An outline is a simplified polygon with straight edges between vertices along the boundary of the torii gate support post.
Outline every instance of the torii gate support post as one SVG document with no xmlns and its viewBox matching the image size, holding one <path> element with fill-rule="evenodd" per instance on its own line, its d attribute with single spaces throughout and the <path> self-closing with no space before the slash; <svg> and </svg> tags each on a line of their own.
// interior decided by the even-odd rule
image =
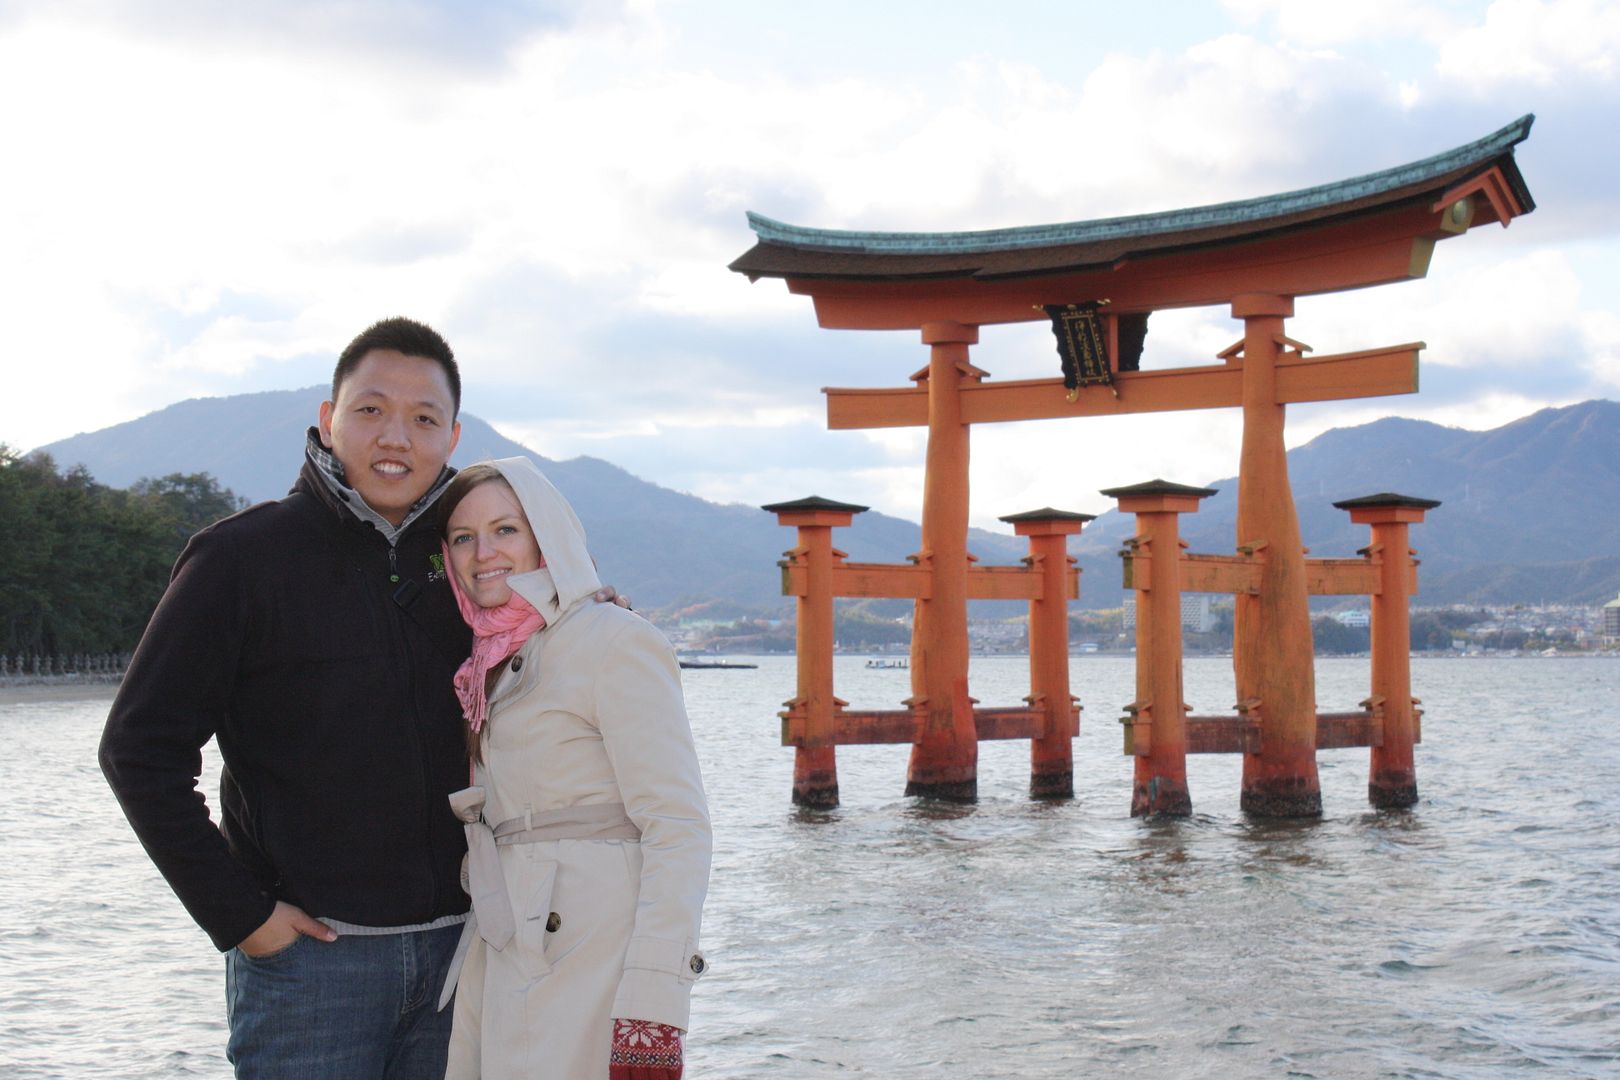
<svg viewBox="0 0 1620 1080">
<path fill-rule="evenodd" d="M 917 602 L 911 657 L 913 700 L 921 702 L 925 715 L 910 757 L 905 794 L 958 801 L 976 800 L 977 733 L 968 688 L 967 594 L 968 590 L 969 428 L 962 418 L 960 388 L 966 378 L 977 382 L 978 374 L 968 361 L 968 347 L 978 341 L 978 327 L 952 322 L 930 322 L 921 327 L 922 342 L 931 348 L 927 372 L 928 428 L 920 558 L 931 570 L 931 596 Z"/>
<path fill-rule="evenodd" d="M 1368 793 L 1370 803 L 1377 808 L 1408 808 L 1417 802 L 1414 746 L 1417 735 L 1416 701 L 1411 695 L 1410 668 L 1410 598 L 1415 589 L 1415 564 L 1409 544 L 1409 524 L 1423 522 L 1426 511 L 1440 505 L 1437 501 L 1390 494 L 1381 494 L 1334 504 L 1350 512 L 1352 522 L 1371 526 L 1372 542 L 1367 553 L 1378 567 L 1379 591 L 1370 598 L 1371 668 L 1371 707 L 1382 712 L 1382 742 L 1372 747 Z"/>
<path fill-rule="evenodd" d="M 856 512 L 866 509 L 813 498 L 796 504 L 775 504 L 764 509 L 776 513 L 780 525 L 797 527 L 798 546 L 788 555 L 806 570 L 806 589 L 796 602 L 797 695 L 789 704 L 789 714 L 801 714 L 805 720 L 805 739 L 796 745 L 792 803 L 814 809 L 831 809 L 839 804 L 834 724 L 839 701 L 833 694 L 833 661 L 835 640 L 833 566 L 843 555 L 831 546 L 831 529 L 850 525 Z"/>
<path fill-rule="evenodd" d="M 1183 652 L 1181 608 L 1181 551 L 1178 514 L 1197 511 L 1200 500 L 1216 492 L 1155 480 L 1148 483 L 1105 490 L 1104 495 L 1118 500 L 1121 512 L 1135 514 L 1136 526 L 1130 585 L 1137 593 L 1136 699 L 1128 719 L 1134 765 L 1131 816 L 1189 816 L 1192 809 L 1186 774 L 1187 733 L 1183 681 Z M 1146 581 L 1141 574 L 1142 562 L 1147 563 Z"/>
<path fill-rule="evenodd" d="M 1077 733 L 1075 700 L 1070 691 L 1068 641 L 1068 571 L 1077 561 L 1067 554 L 1067 537 L 1079 534 L 1091 515 L 1039 511 L 1002 518 L 1014 525 L 1015 534 L 1029 538 L 1030 552 L 1026 561 L 1041 577 L 1040 597 L 1030 600 L 1028 620 L 1031 680 L 1030 704 L 1045 709 L 1046 733 L 1032 740 L 1030 795 L 1037 798 L 1070 798 L 1074 795 L 1072 743 Z"/>
<path fill-rule="evenodd" d="M 1260 718 L 1260 753 L 1244 754 L 1241 805 L 1244 812 L 1267 817 L 1319 817 L 1322 807 L 1316 760 L 1316 713 L 1313 651 L 1303 544 L 1288 477 L 1284 438 L 1285 406 L 1277 402 L 1277 363 L 1283 338 L 1283 318 L 1293 315 L 1293 299 L 1286 296 L 1250 294 L 1233 298 L 1232 315 L 1244 321 L 1242 389 L 1243 428 L 1239 475 L 1237 545 L 1261 557 L 1260 585 L 1256 592 L 1237 595 L 1234 613 L 1234 671 L 1240 711 Z"/>
</svg>

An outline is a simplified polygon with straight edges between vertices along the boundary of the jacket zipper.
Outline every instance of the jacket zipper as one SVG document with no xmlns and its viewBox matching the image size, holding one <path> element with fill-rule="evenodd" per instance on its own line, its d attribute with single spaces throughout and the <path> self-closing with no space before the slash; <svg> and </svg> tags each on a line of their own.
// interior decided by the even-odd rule
<svg viewBox="0 0 1620 1080">
<path fill-rule="evenodd" d="M 423 731 L 423 723 L 417 686 L 415 680 L 415 658 L 404 623 L 406 616 L 397 603 L 393 603 L 390 589 L 390 616 L 403 661 L 405 686 L 410 709 L 411 730 L 415 743 L 419 788 L 422 793 L 423 812 L 421 849 L 424 853 L 432 912 L 440 908 L 439 881 L 434 869 L 435 852 L 433 843 L 431 786 L 432 772 L 427 761 L 428 743 Z M 390 584 L 397 584 L 399 580 L 397 543 L 389 543 Z"/>
</svg>

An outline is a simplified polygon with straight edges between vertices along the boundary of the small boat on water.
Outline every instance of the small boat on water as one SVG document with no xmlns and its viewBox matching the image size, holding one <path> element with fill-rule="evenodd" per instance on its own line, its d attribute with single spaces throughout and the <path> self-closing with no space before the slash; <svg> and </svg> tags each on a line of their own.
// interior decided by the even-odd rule
<svg viewBox="0 0 1620 1080">
<path fill-rule="evenodd" d="M 865 666 L 869 669 L 909 669 L 909 660 L 905 658 L 893 658 L 891 659 L 867 659 Z"/>
<path fill-rule="evenodd" d="M 681 669 L 757 669 L 758 664 L 718 660 L 681 659 L 677 661 Z"/>
</svg>

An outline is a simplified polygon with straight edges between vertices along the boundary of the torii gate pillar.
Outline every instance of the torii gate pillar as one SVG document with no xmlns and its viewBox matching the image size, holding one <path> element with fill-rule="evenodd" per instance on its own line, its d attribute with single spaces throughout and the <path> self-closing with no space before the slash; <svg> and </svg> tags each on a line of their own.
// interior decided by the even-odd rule
<svg viewBox="0 0 1620 1080">
<path fill-rule="evenodd" d="M 921 327 L 922 340 L 931 350 L 927 372 L 928 436 L 919 561 L 931 568 L 931 596 L 917 601 L 911 656 L 913 702 L 921 702 L 926 715 L 910 758 L 905 794 L 962 801 L 976 800 L 977 735 L 968 688 L 968 640 L 967 629 L 969 482 L 969 426 L 962 420 L 960 388 L 965 381 L 977 382 L 982 374 L 968 362 L 968 346 L 978 343 L 978 328 L 954 322 L 930 322 Z"/>
<path fill-rule="evenodd" d="M 797 528 L 798 542 L 783 567 L 803 567 L 807 583 L 796 604 L 796 636 L 797 692 L 784 715 L 784 731 L 794 717 L 802 721 L 805 731 L 796 747 L 792 802 L 813 809 L 831 809 L 839 804 L 834 721 L 844 703 L 833 694 L 833 660 L 835 644 L 835 621 L 832 580 L 834 566 L 841 564 L 846 554 L 832 547 L 831 529 L 850 525 L 855 515 L 868 508 L 815 497 L 770 505 L 763 508 L 777 515 L 780 524 Z"/>
<path fill-rule="evenodd" d="M 1130 750 L 1135 758 L 1131 815 L 1190 816 L 1191 802 L 1186 773 L 1188 743 L 1183 683 L 1181 593 L 1182 542 L 1179 537 L 1178 514 L 1197 511 L 1200 501 L 1216 491 L 1155 480 L 1148 483 L 1104 490 L 1101 494 L 1118 499 L 1121 512 L 1136 515 L 1136 534 L 1130 546 L 1134 557 L 1146 556 L 1147 575 L 1133 574 L 1132 586 L 1136 591 L 1137 655 L 1136 700 L 1131 706 Z"/>
<path fill-rule="evenodd" d="M 1029 603 L 1028 628 L 1032 691 L 1025 701 L 1045 712 L 1044 734 L 1031 740 L 1031 795 L 1038 798 L 1064 799 L 1073 797 L 1072 741 L 1078 732 L 1078 704 L 1070 692 L 1068 639 L 1069 635 L 1067 582 L 1076 560 L 1067 554 L 1068 537 L 1079 534 L 1093 515 L 1044 509 L 1000 518 L 1014 525 L 1015 534 L 1029 538 L 1030 553 L 1025 562 L 1042 577 L 1040 596 Z"/>
<path fill-rule="evenodd" d="M 1378 567 L 1379 589 L 1371 598 L 1371 645 L 1372 695 L 1369 706 L 1382 714 L 1381 741 L 1372 748 L 1368 800 L 1377 808 L 1408 808 L 1417 802 L 1414 753 L 1418 722 L 1417 701 L 1411 695 L 1410 668 L 1410 599 L 1415 587 L 1415 564 L 1409 544 L 1409 525 L 1422 522 L 1426 512 L 1440 505 L 1435 501 L 1386 493 L 1334 504 L 1349 511 L 1353 522 L 1371 525 L 1372 539 L 1367 556 Z"/>
<path fill-rule="evenodd" d="M 1316 713 L 1313 648 L 1303 545 L 1288 478 L 1284 437 L 1285 408 L 1277 393 L 1277 362 L 1284 342 L 1283 320 L 1293 314 L 1293 297 L 1250 293 L 1233 298 L 1232 316 L 1244 320 L 1242 396 L 1243 429 L 1239 473 L 1237 546 L 1258 556 L 1261 566 L 1259 590 L 1237 595 L 1234 616 L 1234 671 L 1240 711 L 1260 719 L 1261 752 L 1243 755 L 1242 810 L 1262 816 L 1304 817 L 1321 815 L 1321 797 L 1316 762 Z"/>
</svg>

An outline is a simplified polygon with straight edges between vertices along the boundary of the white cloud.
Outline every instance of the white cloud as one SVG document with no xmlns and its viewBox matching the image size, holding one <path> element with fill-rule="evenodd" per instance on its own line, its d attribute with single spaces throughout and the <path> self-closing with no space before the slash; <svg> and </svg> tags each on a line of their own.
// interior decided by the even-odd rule
<svg viewBox="0 0 1620 1080">
<path fill-rule="evenodd" d="M 1101 490 L 1160 478 L 1180 483 L 1199 484 L 1236 473 L 1241 433 L 1241 415 L 1235 408 L 1170 414 L 1083 418 L 985 426 L 973 431 L 973 523 L 986 529 L 1005 530 L 996 518 L 1045 506 L 1096 514 L 1114 508 L 1114 502 L 1100 494 Z"/>
<path fill-rule="evenodd" d="M 0 174 L 0 285 L 23 366 L 0 404 L 0 439 L 26 446 L 103 426 L 196 393 L 308 383 L 310 367 L 379 315 L 410 313 L 444 328 L 466 367 L 469 407 L 553 458 L 589 452 L 706 497 L 758 502 L 816 492 L 914 516 L 921 507 L 921 431 L 825 433 L 820 385 L 900 385 L 927 357 L 915 336 L 819 333 L 809 302 L 770 280 L 752 286 L 723 267 L 750 244 L 743 209 L 826 227 L 964 229 L 1151 211 L 1276 192 L 1397 163 L 1482 135 L 1473 118 L 1498 100 L 1453 107 L 1474 86 L 1510 94 L 1540 78 L 1606 80 L 1614 13 L 1586 4 L 1369 4 L 1347 9 L 1255 0 L 1234 4 L 1231 28 L 1184 49 L 1153 45 L 1152 23 L 1086 68 L 937 40 L 938 65 L 809 75 L 764 55 L 694 62 L 681 36 L 704 6 L 552 7 L 552 15 L 517 27 L 490 13 L 439 63 L 423 60 L 450 7 L 426 5 L 388 48 L 356 44 L 382 7 L 304 5 L 275 29 L 168 2 L 173 34 L 136 7 L 80 3 L 0 24 L 0 94 L 28 105 L 0 113 L 0 138 L 17 166 Z M 1427 337 L 1425 395 L 1297 412 L 1291 436 L 1375 410 L 1477 416 L 1615 389 L 1620 352 L 1614 272 L 1572 263 L 1546 240 L 1565 207 L 1550 199 L 1531 225 L 1442 244 L 1431 281 L 1301 304 L 1290 331 L 1328 352 Z M 974 432 L 974 523 L 1044 504 L 1099 510 L 1098 488 L 1159 476 L 1199 483 L 1235 472 L 1235 412 L 991 427 Z M 1148 367 L 1208 362 L 1241 332 L 1225 310 L 1156 313 L 1148 342 Z M 1032 326 L 987 328 L 973 359 L 1002 379 L 1055 373 L 1048 331 Z M 1542 169 L 1616 216 L 1606 171 L 1557 168 L 1583 151 L 1552 123 Z M 827 39 L 750 37 L 750 50 L 812 50 L 873 25 L 830 28 Z M 1417 66 L 1356 45 L 1395 43 Z M 1528 61 L 1497 56 L 1520 33 Z M 1562 223 L 1566 235 L 1587 228 L 1585 213 Z"/>
<path fill-rule="evenodd" d="M 1555 249 L 1481 251 L 1462 265 L 1446 266 L 1448 252 L 1442 243 L 1429 278 L 1381 290 L 1299 299 L 1290 331 L 1326 354 L 1419 340 L 1428 344 L 1421 360 L 1425 368 L 1451 368 L 1480 376 L 1479 385 L 1488 390 L 1490 376 L 1532 385 L 1574 385 L 1616 393 L 1620 385 L 1591 386 L 1602 374 L 1594 360 L 1601 352 L 1601 329 L 1583 330 L 1608 325 L 1613 318 L 1585 308 L 1581 280 L 1565 253 Z M 1496 230 L 1490 229 L 1486 235 L 1446 242 L 1488 245 Z"/>
<path fill-rule="evenodd" d="M 917 460 L 926 450 L 926 429 L 906 427 L 863 430 L 858 434 L 875 452 L 890 461 Z"/>
<path fill-rule="evenodd" d="M 756 506 L 813 495 L 866 506 L 877 511 L 915 521 L 920 518 L 923 472 L 920 467 L 831 470 L 808 463 L 798 466 L 769 463 L 748 472 L 715 471 L 691 478 L 695 483 L 670 485 L 713 502 Z M 784 542 L 790 533 L 783 531 Z"/>
<path fill-rule="evenodd" d="M 1446 10 L 1448 5 L 1402 0 L 1365 0 L 1352 4 L 1321 3 L 1317 0 L 1222 0 L 1222 5 L 1243 23 L 1251 26 L 1268 20 L 1282 39 L 1304 46 L 1328 46 L 1372 39 L 1414 36 L 1433 39 L 1454 25 L 1455 17 Z"/>
<path fill-rule="evenodd" d="M 1420 359 L 1420 394 L 1294 409 L 1290 414 L 1289 445 L 1299 445 L 1330 427 L 1351 425 L 1395 415 L 1483 431 L 1545 407 L 1568 405 L 1595 397 L 1620 398 L 1620 319 L 1612 311 L 1587 307 L 1580 277 L 1563 251 L 1532 249 L 1474 261 L 1449 273 L 1436 269 L 1428 280 L 1379 291 L 1373 304 L 1365 293 L 1300 300 L 1292 331 L 1328 353 L 1421 339 L 1428 344 Z M 1437 267 L 1446 250 L 1444 244 L 1436 255 Z"/>
<path fill-rule="evenodd" d="M 1442 77 L 1482 95 L 1501 85 L 1525 84 L 1544 88 L 1572 78 L 1613 83 L 1620 49 L 1620 8 L 1608 0 L 1496 0 L 1489 8 L 1482 23 L 1451 36 L 1441 44 L 1436 69 Z"/>
<path fill-rule="evenodd" d="M 1609 311 L 1582 312 L 1580 320 L 1580 331 L 1587 344 L 1592 361 L 1591 370 L 1595 381 L 1604 388 L 1605 395 L 1620 399 L 1620 317 Z"/>
<path fill-rule="evenodd" d="M 296 324 L 283 321 L 257 321 L 237 316 L 228 316 L 211 321 L 198 335 L 176 348 L 170 348 L 159 363 L 160 369 L 189 370 L 239 376 L 262 363 L 288 359 L 320 350 L 321 338 L 300 330 Z"/>
<path fill-rule="evenodd" d="M 535 424 L 494 414 L 483 417 L 506 435 L 549 457 L 568 456 L 570 452 L 590 452 L 579 448 L 594 442 L 603 443 L 629 438 L 654 438 L 688 429 L 702 431 L 722 429 L 771 431 L 789 427 L 819 425 L 824 417 L 821 411 L 801 406 L 750 406 L 739 402 L 739 407 L 709 411 L 688 411 L 662 416 L 647 414 L 617 417 L 611 415 L 573 421 L 552 421 L 542 424 Z M 738 462 L 716 462 L 717 466 L 730 468 Z"/>
</svg>

